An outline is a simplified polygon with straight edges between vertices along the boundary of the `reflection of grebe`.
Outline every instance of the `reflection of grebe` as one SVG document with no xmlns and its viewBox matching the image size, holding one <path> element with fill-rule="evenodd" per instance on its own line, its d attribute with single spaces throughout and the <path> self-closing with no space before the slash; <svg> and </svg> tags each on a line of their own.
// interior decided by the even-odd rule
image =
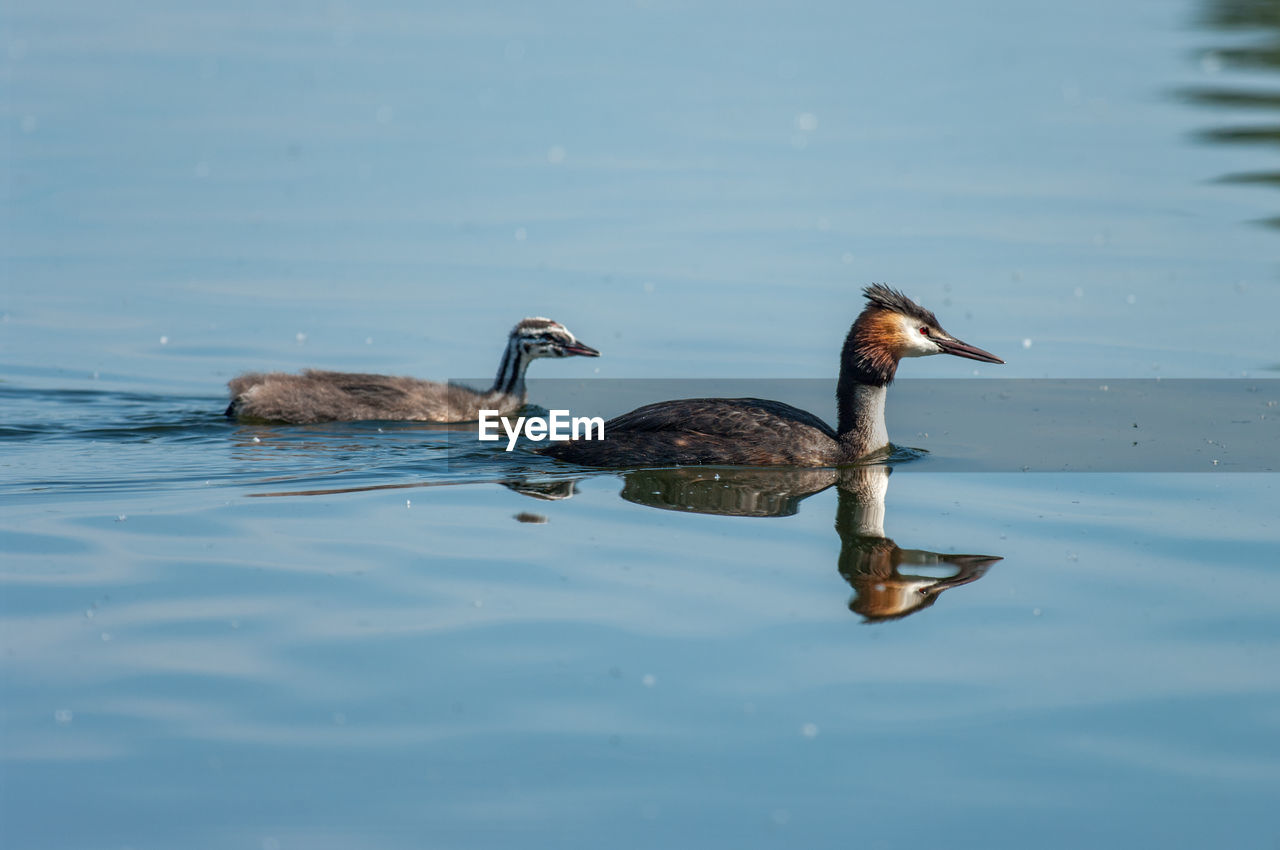
<svg viewBox="0 0 1280 850">
<path fill-rule="evenodd" d="M 951 554 L 903 549 L 883 535 L 884 501 L 890 469 L 884 466 L 861 467 L 840 470 L 836 527 L 842 542 L 838 570 L 855 591 L 848 608 L 870 622 L 902 618 L 932 605 L 943 591 L 975 581 L 983 576 L 992 564 L 1002 559 L 998 556 Z M 944 570 L 948 575 L 938 576 L 910 572 L 914 569 Z"/>
<path fill-rule="evenodd" d="M 894 289 L 875 284 L 863 290 L 869 302 L 853 324 L 843 346 L 837 395 L 838 425 L 836 431 L 815 415 L 783 403 L 758 399 L 690 399 L 661 402 L 644 406 L 605 423 L 603 441 L 580 440 L 554 444 L 541 451 L 555 458 L 586 465 L 615 467 L 707 464 L 740 465 L 833 466 L 850 463 L 885 448 L 889 443 L 884 416 L 885 393 L 901 358 L 945 353 L 991 363 L 1004 362 L 987 352 L 957 340 L 942 329 L 935 315 Z"/>
<path fill-rule="evenodd" d="M 837 569 L 855 591 L 848 608 L 870 622 L 897 619 L 931 606 L 944 590 L 978 580 L 1000 556 L 948 554 L 902 548 L 884 535 L 885 504 L 890 468 L 882 465 L 856 467 L 803 469 L 696 468 L 640 469 L 624 474 L 623 499 L 657 508 L 725 516 L 776 517 L 796 515 L 801 501 L 836 484 L 839 493 L 835 527 L 842 542 Z M 946 572 L 941 577 L 923 572 Z"/>
<path fill-rule="evenodd" d="M 488 391 L 480 392 L 463 386 L 404 377 L 309 370 L 297 375 L 284 373 L 247 373 L 229 382 L 232 399 L 225 415 L 244 419 L 304 424 L 327 421 L 400 420 L 460 422 L 477 420 L 480 409 L 494 409 L 509 414 L 526 403 L 525 371 L 533 360 L 544 357 L 599 356 L 599 351 L 581 343 L 565 326 L 545 318 L 525 318 L 511 332 L 494 384 Z"/>
</svg>

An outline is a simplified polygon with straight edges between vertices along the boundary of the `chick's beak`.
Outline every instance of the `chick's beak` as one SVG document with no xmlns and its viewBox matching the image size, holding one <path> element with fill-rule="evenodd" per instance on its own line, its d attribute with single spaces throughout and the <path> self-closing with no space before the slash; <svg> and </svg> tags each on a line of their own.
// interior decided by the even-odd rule
<svg viewBox="0 0 1280 850">
<path fill-rule="evenodd" d="M 599 351 L 576 340 L 575 342 L 567 344 L 561 344 L 560 348 L 565 354 L 590 357 L 600 357 Z"/>
<path fill-rule="evenodd" d="M 1003 360 L 986 351 L 953 338 L 934 338 L 934 341 L 944 353 L 975 360 L 991 363 L 1004 364 Z"/>
</svg>

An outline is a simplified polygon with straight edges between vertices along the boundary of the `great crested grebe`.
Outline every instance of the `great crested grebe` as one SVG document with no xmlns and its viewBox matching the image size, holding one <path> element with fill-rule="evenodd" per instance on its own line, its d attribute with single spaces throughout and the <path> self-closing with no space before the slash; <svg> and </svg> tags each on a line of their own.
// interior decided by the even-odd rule
<svg viewBox="0 0 1280 850">
<path fill-rule="evenodd" d="M 889 443 L 884 415 L 885 394 L 901 358 L 946 354 L 992 363 L 1004 362 L 990 353 L 957 340 L 943 330 L 934 314 L 894 289 L 878 284 L 863 289 L 868 303 L 852 325 L 843 346 L 837 394 L 838 424 L 835 430 L 817 416 L 784 403 L 753 398 L 674 400 L 647 405 L 605 422 L 603 441 L 576 440 L 552 444 L 540 452 L 561 460 L 598 467 L 635 467 L 660 465 L 833 466 L 850 463 L 886 448 Z"/>
<path fill-rule="evenodd" d="M 330 421 L 403 420 L 442 422 L 463 422 L 476 420 L 481 409 L 495 409 L 505 414 L 517 410 L 526 403 L 525 371 L 532 360 L 545 357 L 600 356 L 597 350 L 580 342 L 564 325 L 542 317 L 523 318 L 512 330 L 492 388 L 481 392 L 464 386 L 404 377 L 310 370 L 298 374 L 278 373 L 247 373 L 228 382 L 232 400 L 226 411 L 227 417 L 301 424 Z"/>
</svg>

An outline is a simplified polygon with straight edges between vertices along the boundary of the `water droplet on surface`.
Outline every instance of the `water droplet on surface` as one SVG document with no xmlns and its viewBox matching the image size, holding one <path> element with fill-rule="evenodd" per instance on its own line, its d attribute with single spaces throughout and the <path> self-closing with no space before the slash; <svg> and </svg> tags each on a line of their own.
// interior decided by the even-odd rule
<svg viewBox="0 0 1280 850">
<path fill-rule="evenodd" d="M 64 708 L 62 709 L 55 710 L 54 715 L 55 722 L 61 725 L 66 725 L 72 722 L 74 718 L 74 714 L 72 710 Z"/>
<path fill-rule="evenodd" d="M 305 343 L 307 338 L 307 334 L 303 332 L 297 332 L 295 335 L 295 340 L 297 344 L 301 344 Z"/>
<path fill-rule="evenodd" d="M 802 132 L 812 132 L 816 130 L 818 126 L 818 120 L 815 114 L 808 112 L 799 113 L 795 118 L 795 127 Z"/>
<path fill-rule="evenodd" d="M 160 346 L 167 345 L 169 341 L 169 337 L 162 335 L 159 339 Z"/>
<path fill-rule="evenodd" d="M 813 723 L 805 723 L 801 729 L 801 734 L 805 737 L 811 739 L 815 738 L 819 732 L 818 726 Z"/>
<path fill-rule="evenodd" d="M 1032 340 L 1029 338 L 1024 338 L 1022 341 L 1022 347 L 1025 349 L 1029 349 L 1032 345 Z"/>
<path fill-rule="evenodd" d="M 646 687 L 655 687 L 657 680 L 653 674 L 645 674 L 641 680 L 642 684 Z"/>
</svg>

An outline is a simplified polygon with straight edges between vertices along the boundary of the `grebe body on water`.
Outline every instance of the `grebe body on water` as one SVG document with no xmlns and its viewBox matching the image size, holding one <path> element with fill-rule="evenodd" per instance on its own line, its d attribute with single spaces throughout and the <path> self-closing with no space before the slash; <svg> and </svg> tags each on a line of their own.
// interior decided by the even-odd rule
<svg viewBox="0 0 1280 850">
<path fill-rule="evenodd" d="M 885 396 L 901 358 L 946 354 L 992 363 L 1004 363 L 998 357 L 955 338 L 942 329 L 935 315 L 898 291 L 877 283 L 864 289 L 868 304 L 852 325 L 843 345 L 837 395 L 837 427 L 833 429 L 818 416 L 784 403 L 753 398 L 673 400 L 647 405 L 605 422 L 603 441 L 576 440 L 549 445 L 540 452 L 555 458 L 589 466 L 622 468 L 667 465 L 735 465 L 835 466 L 852 463 L 889 447 L 884 414 Z"/>
<path fill-rule="evenodd" d="M 525 371 L 533 360 L 545 357 L 600 356 L 597 350 L 582 343 L 561 323 L 537 316 L 520 321 L 511 331 L 493 386 L 484 392 L 460 385 L 387 375 L 307 370 L 299 374 L 277 373 L 247 373 L 228 382 L 232 400 L 225 413 L 230 418 L 303 424 L 331 421 L 396 420 L 444 422 L 463 422 L 477 420 L 481 409 L 499 410 L 500 415 L 516 411 L 526 403 Z"/>
</svg>

